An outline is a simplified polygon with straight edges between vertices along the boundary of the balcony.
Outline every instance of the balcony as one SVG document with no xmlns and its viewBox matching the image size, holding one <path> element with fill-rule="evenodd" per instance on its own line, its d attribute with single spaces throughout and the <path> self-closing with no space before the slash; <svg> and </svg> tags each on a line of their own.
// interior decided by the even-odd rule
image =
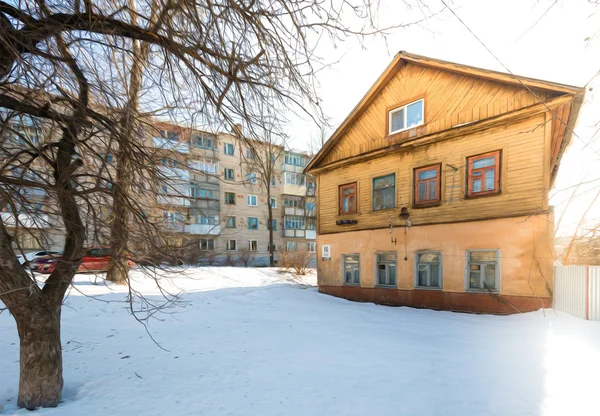
<svg viewBox="0 0 600 416">
<path fill-rule="evenodd" d="M 287 195 L 301 196 L 305 196 L 306 194 L 306 186 L 302 185 L 297 185 L 285 183 L 283 183 L 282 190 L 282 194 Z"/>
<path fill-rule="evenodd" d="M 185 232 L 190 234 L 197 235 L 219 235 L 221 232 L 221 225 L 201 224 L 191 224 L 185 226 Z"/>
<path fill-rule="evenodd" d="M 17 214 L 17 217 L 15 219 L 15 214 L 7 212 L 2 212 L 1 217 L 6 226 L 12 227 L 19 226 L 27 228 L 49 228 L 51 224 L 49 222 L 49 216 L 46 214 Z"/>
<path fill-rule="evenodd" d="M 189 182 L 190 178 L 190 174 L 189 170 L 178 168 L 163 166 L 158 166 L 159 171 L 161 175 L 169 179 L 172 179 L 178 181 Z"/>
<path fill-rule="evenodd" d="M 316 230 L 306 230 L 306 239 L 316 239 Z"/>
<path fill-rule="evenodd" d="M 185 227 L 184 223 L 180 222 L 175 222 L 165 221 L 161 223 L 161 228 L 165 230 L 167 230 L 171 232 L 183 232 Z"/>
<path fill-rule="evenodd" d="M 175 206 L 182 206 L 186 207 L 190 206 L 190 200 L 186 197 L 180 196 L 158 195 L 157 196 L 157 203 L 160 204 Z"/>
<path fill-rule="evenodd" d="M 282 235 L 283 237 L 296 238 L 305 238 L 306 234 L 305 230 L 293 229 L 283 229 L 282 231 Z"/>
<path fill-rule="evenodd" d="M 189 146 L 187 143 L 176 141 L 164 139 L 165 138 L 154 137 L 153 140 L 154 147 L 160 149 L 174 151 L 182 153 L 189 153 Z"/>
<path fill-rule="evenodd" d="M 284 215 L 303 216 L 304 216 L 305 211 L 303 208 L 291 207 L 284 207 Z"/>
<path fill-rule="evenodd" d="M 215 174 L 219 173 L 218 161 L 211 163 L 205 161 L 199 160 L 190 160 L 188 164 L 189 168 L 193 170 L 200 171 L 209 174 Z"/>
</svg>

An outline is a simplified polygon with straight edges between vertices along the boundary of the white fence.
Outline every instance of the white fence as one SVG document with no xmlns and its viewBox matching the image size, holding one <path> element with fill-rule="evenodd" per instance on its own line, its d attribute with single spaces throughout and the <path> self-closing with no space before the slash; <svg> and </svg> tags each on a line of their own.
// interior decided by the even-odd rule
<svg viewBox="0 0 600 416">
<path fill-rule="evenodd" d="M 566 312 L 573 315 L 584 319 L 595 320 L 600 320 L 600 266 L 555 266 L 554 271 L 554 290 L 553 303 L 554 309 Z"/>
</svg>

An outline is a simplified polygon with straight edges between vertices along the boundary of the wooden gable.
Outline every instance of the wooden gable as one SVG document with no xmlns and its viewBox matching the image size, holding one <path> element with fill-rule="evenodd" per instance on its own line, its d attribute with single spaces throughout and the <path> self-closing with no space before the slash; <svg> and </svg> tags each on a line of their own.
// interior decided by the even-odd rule
<svg viewBox="0 0 600 416">
<path fill-rule="evenodd" d="M 436 60 L 402 52 L 398 55 L 365 96 L 313 160 L 306 170 L 325 167 L 336 162 L 373 152 L 390 146 L 498 116 L 547 102 L 557 116 L 553 123 L 553 156 L 552 169 L 557 162 L 564 147 L 563 138 L 569 129 L 566 125 L 570 114 L 571 100 L 555 105 L 552 100 L 561 96 L 573 96 L 582 92 L 579 88 L 508 75 Z M 424 125 L 389 136 L 387 122 L 389 110 L 419 99 L 424 99 Z"/>
</svg>

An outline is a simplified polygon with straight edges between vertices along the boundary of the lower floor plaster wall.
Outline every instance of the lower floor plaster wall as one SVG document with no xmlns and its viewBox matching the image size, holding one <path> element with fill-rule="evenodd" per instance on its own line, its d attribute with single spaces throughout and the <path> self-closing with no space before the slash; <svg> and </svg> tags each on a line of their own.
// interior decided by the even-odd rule
<svg viewBox="0 0 600 416">
<path fill-rule="evenodd" d="M 462 311 L 498 313 L 514 313 L 534 310 L 551 305 L 553 282 L 553 216 L 551 212 L 531 216 L 446 224 L 440 224 L 347 232 L 317 236 L 317 262 L 319 290 L 324 293 L 360 301 Z M 498 290 L 490 291 L 471 291 L 468 287 L 468 250 L 498 250 Z M 416 288 L 415 269 L 417 252 L 432 251 L 441 253 L 442 284 L 440 289 L 429 289 Z M 397 274 L 395 287 L 379 287 L 376 283 L 377 253 L 397 253 Z M 356 285 L 344 285 L 342 270 L 342 257 L 349 254 L 358 254 L 360 261 L 360 283 Z M 330 259 L 322 258 L 322 248 L 325 244 L 330 247 Z"/>
</svg>

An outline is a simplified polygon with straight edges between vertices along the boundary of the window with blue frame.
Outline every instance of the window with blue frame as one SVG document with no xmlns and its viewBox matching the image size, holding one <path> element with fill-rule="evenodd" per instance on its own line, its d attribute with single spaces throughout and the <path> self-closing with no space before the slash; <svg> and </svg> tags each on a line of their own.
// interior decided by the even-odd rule
<svg viewBox="0 0 600 416">
<path fill-rule="evenodd" d="M 258 230 L 258 218 L 250 217 L 248 217 L 248 229 L 254 230 Z"/>
</svg>

